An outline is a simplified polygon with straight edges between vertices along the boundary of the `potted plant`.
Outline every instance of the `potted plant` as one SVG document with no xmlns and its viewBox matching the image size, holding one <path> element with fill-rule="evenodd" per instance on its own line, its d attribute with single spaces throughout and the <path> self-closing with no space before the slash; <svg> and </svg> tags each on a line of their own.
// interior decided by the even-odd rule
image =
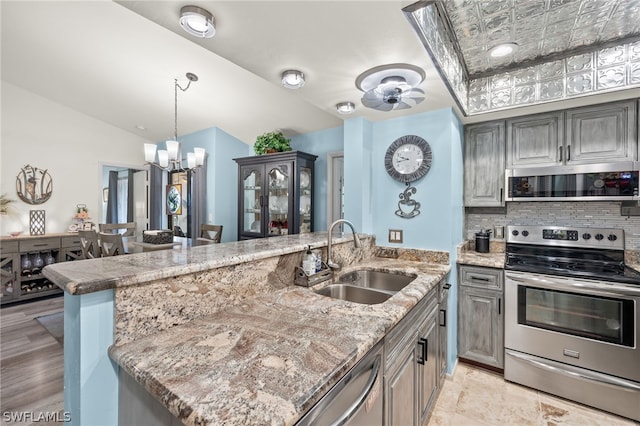
<svg viewBox="0 0 640 426">
<path fill-rule="evenodd" d="M 2 194 L 1 196 L 0 194 L 0 214 L 7 214 L 9 210 L 10 206 L 10 204 L 14 202 L 15 200 L 9 198 L 6 194 Z"/>
<path fill-rule="evenodd" d="M 284 136 L 282 132 L 278 131 L 274 131 L 272 132 L 268 132 L 258 136 L 254 145 L 254 151 L 256 155 L 261 155 L 269 153 L 291 151 L 290 140 Z"/>
</svg>

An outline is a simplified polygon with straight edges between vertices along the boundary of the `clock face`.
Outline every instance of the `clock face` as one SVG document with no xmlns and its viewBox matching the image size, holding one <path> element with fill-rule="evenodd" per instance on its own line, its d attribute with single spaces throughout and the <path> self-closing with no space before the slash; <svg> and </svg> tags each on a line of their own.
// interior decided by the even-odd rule
<svg viewBox="0 0 640 426">
<path fill-rule="evenodd" d="M 414 135 L 408 135 L 397 139 L 388 147 L 385 157 L 385 168 L 391 177 L 401 182 L 412 182 L 417 180 L 426 175 L 430 168 L 432 160 L 432 154 L 431 149 L 426 140 Z"/>
</svg>

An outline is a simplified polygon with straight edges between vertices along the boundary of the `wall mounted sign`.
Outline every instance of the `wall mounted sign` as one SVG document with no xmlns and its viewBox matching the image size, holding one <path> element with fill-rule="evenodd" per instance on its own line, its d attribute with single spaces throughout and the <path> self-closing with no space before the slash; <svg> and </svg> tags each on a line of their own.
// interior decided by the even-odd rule
<svg viewBox="0 0 640 426">
<path fill-rule="evenodd" d="M 172 184 L 167 186 L 166 196 L 167 212 L 168 215 L 182 215 L 182 207 L 181 184 Z"/>
<path fill-rule="evenodd" d="M 405 135 L 395 140 L 389 147 L 386 152 L 384 162 L 387 173 L 394 179 L 401 182 L 406 183 L 407 187 L 399 196 L 398 208 L 395 212 L 396 215 L 403 218 L 411 218 L 420 214 L 420 203 L 410 198 L 418 191 L 415 187 L 410 186 L 410 183 L 418 180 L 426 175 L 430 169 L 433 157 L 430 146 L 427 141 L 420 137 L 415 135 Z"/>
<path fill-rule="evenodd" d="M 29 224 L 30 228 L 30 235 L 34 236 L 35 235 L 45 235 L 45 210 L 30 210 L 30 220 Z"/>
<path fill-rule="evenodd" d="M 36 205 L 44 203 L 51 197 L 52 191 L 52 179 L 47 170 L 42 170 L 30 165 L 25 165 L 18 174 L 16 178 L 16 191 L 19 198 L 26 203 Z"/>
</svg>

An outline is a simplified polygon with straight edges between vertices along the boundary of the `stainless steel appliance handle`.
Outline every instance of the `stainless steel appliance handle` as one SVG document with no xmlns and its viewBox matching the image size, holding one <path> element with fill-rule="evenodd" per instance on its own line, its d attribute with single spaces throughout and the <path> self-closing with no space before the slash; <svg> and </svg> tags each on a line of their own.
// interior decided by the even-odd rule
<svg viewBox="0 0 640 426">
<path fill-rule="evenodd" d="M 346 424 L 358 411 L 367 400 L 372 391 L 380 373 L 381 356 L 379 353 L 375 359 L 370 376 L 362 391 L 355 400 L 343 414 L 330 425 L 333 426 L 341 426 Z M 353 380 L 359 376 L 350 378 L 347 382 Z"/>
<path fill-rule="evenodd" d="M 618 297 L 621 295 L 636 297 L 640 297 L 640 287 L 634 287 L 613 283 L 605 283 L 593 282 L 576 278 L 553 277 L 537 274 L 531 274 L 521 275 L 517 272 L 510 271 L 505 273 L 505 278 L 512 281 L 535 287 L 543 286 L 552 289 L 565 291 L 572 290 L 576 291 L 587 290 L 597 295 L 601 296 Z"/>
<path fill-rule="evenodd" d="M 627 391 L 634 392 L 640 391 L 640 385 L 627 380 L 594 372 L 587 372 L 583 369 L 578 369 L 569 365 L 563 364 L 548 360 L 543 360 L 536 357 L 506 349 L 505 353 L 511 356 L 536 367 L 566 376 L 572 378 L 576 378 L 584 380 L 597 382 L 622 388 Z"/>
</svg>

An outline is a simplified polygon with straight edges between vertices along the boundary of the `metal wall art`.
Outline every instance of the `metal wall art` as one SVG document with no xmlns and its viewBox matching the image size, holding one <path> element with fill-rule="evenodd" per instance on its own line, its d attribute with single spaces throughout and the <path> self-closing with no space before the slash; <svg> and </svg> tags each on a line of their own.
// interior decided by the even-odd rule
<svg viewBox="0 0 640 426">
<path fill-rule="evenodd" d="M 45 210 L 30 210 L 30 216 L 29 214 L 30 222 L 30 235 L 34 236 L 35 235 L 45 235 Z"/>
<path fill-rule="evenodd" d="M 52 196 L 52 179 L 47 170 L 42 170 L 27 164 L 21 169 L 16 178 L 16 191 L 19 198 L 26 203 L 36 205 L 46 202 Z"/>
<path fill-rule="evenodd" d="M 416 187 L 411 187 L 407 182 L 407 187 L 403 193 L 399 194 L 400 201 L 398 203 L 398 208 L 395 212 L 396 215 L 403 218 L 411 218 L 416 216 L 420 214 L 420 203 L 410 198 L 417 192 Z"/>
</svg>

